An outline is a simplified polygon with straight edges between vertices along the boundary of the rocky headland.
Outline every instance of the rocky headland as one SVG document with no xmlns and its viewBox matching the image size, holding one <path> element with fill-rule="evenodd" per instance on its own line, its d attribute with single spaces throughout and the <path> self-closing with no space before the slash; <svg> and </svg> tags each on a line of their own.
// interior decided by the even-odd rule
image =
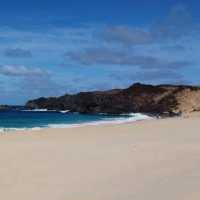
<svg viewBox="0 0 200 200">
<path fill-rule="evenodd" d="M 59 97 L 42 98 L 31 100 L 26 103 L 26 107 L 33 109 L 63 110 L 69 110 L 72 112 L 86 113 L 95 114 L 100 113 L 117 114 L 137 112 L 155 115 L 166 116 L 173 116 L 191 112 L 200 111 L 200 87 L 195 86 L 179 85 L 148 85 L 137 83 L 125 89 L 117 89 L 106 91 L 83 92 L 73 95 L 67 94 L 63 96 Z"/>
</svg>

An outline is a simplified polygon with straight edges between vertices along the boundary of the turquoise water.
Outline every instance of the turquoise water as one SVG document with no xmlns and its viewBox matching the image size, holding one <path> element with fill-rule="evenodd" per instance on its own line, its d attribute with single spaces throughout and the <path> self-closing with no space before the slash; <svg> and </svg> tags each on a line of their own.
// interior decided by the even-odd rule
<svg viewBox="0 0 200 200">
<path fill-rule="evenodd" d="M 91 123 L 96 124 L 105 122 L 121 122 L 124 120 L 136 120 L 145 118 L 145 116 L 139 115 L 138 117 L 138 114 L 132 115 L 125 115 L 121 116 L 113 115 L 90 115 L 74 113 L 64 113 L 52 111 L 42 111 L 38 112 L 34 111 L 29 111 L 11 110 L 9 111 L 0 111 L 0 131 L 5 131 L 17 129 L 41 128 L 50 127 L 61 127 L 74 125 L 89 124 Z"/>
</svg>

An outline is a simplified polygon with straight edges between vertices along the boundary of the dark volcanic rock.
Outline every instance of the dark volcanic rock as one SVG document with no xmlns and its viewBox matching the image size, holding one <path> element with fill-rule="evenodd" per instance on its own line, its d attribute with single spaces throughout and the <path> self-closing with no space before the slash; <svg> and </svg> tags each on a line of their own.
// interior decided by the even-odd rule
<svg viewBox="0 0 200 200">
<path fill-rule="evenodd" d="M 163 115 L 172 115 L 179 114 L 185 112 L 191 112 L 200 109 L 200 87 L 185 86 L 163 85 L 154 86 L 152 85 L 146 85 L 137 83 L 126 89 L 119 89 L 100 92 L 101 91 L 91 92 L 85 92 L 79 93 L 75 95 L 65 95 L 57 98 L 53 97 L 49 98 L 41 98 L 27 102 L 26 107 L 33 109 L 39 108 L 53 110 L 69 110 L 73 112 L 88 113 L 104 113 L 117 114 L 135 112 Z"/>
</svg>

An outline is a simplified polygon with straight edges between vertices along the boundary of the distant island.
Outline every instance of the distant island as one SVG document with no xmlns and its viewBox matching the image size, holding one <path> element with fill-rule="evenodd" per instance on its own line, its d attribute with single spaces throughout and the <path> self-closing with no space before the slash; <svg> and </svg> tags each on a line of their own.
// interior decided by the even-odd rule
<svg viewBox="0 0 200 200">
<path fill-rule="evenodd" d="M 84 92 L 79 93 L 74 95 L 67 94 L 63 96 L 59 97 L 41 98 L 33 100 L 28 101 L 25 106 L 30 109 L 37 109 L 60 110 L 68 110 L 74 112 L 93 114 L 103 113 L 112 114 L 137 113 L 144 113 L 154 115 L 167 116 L 171 116 L 180 115 L 184 113 L 188 113 L 196 111 L 200 111 L 200 87 L 195 86 L 181 85 L 147 85 L 139 83 L 136 83 L 131 86 L 125 89 L 115 89 L 106 91 Z"/>
<path fill-rule="evenodd" d="M 0 111 L 14 110 L 19 110 L 27 108 L 25 106 L 13 105 L 0 105 Z"/>
</svg>

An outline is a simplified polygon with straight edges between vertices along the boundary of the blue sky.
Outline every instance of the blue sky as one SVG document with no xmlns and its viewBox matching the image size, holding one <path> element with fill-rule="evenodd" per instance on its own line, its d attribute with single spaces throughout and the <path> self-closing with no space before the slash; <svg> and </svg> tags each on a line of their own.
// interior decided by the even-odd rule
<svg viewBox="0 0 200 200">
<path fill-rule="evenodd" d="M 200 53 L 200 3 L 195 0 L 186 1 L 166 0 L 139 1 L 133 0 L 102 0 L 46 1 L 24 1 L 15 1 L 1 2 L 0 14 L 0 104 L 23 104 L 29 99 L 45 96 L 58 96 L 67 93 L 76 93 L 81 91 L 104 90 L 118 87 L 123 88 L 135 82 L 158 84 L 164 83 L 183 84 L 200 84 Z"/>
</svg>

